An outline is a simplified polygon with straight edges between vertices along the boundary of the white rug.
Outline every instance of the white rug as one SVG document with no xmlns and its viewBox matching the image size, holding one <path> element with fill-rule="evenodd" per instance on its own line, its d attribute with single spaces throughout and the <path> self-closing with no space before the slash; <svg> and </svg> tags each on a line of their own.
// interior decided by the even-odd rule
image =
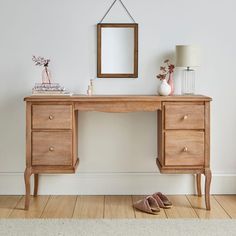
<svg viewBox="0 0 236 236">
<path fill-rule="evenodd" d="M 196 219 L 176 220 L 167 219 L 163 220 L 142 220 L 134 219 L 130 220 L 126 219 L 118 220 L 94 220 L 62 219 L 38 219 L 40 220 L 34 219 L 27 220 L 21 219 L 4 219 L 0 221 L 0 235 L 3 236 L 55 236 L 72 236 L 76 235 L 83 236 L 125 236 L 150 236 L 155 235 L 168 236 L 172 236 L 176 235 L 181 236 L 201 236 L 205 235 L 210 236 L 221 236 L 228 235 L 226 236 L 236 235 L 236 220 L 200 220 Z"/>
</svg>

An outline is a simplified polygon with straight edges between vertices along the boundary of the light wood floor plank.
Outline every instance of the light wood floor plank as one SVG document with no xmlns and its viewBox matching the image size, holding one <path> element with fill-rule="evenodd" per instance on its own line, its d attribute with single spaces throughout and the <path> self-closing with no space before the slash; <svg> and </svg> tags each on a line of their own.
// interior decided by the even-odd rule
<svg viewBox="0 0 236 236">
<path fill-rule="evenodd" d="M 215 198 L 218 202 L 224 209 L 229 215 L 232 218 L 236 218 L 236 195 L 214 195 Z"/>
<path fill-rule="evenodd" d="M 32 197 L 29 211 L 24 211 L 24 197 L 20 196 L 0 196 L 0 218 L 36 218 L 40 217 L 47 218 L 103 218 L 101 217 L 110 218 L 166 218 L 192 218 L 230 218 L 228 217 L 236 218 L 236 195 L 216 195 L 211 197 L 211 211 L 206 211 L 204 197 L 178 195 L 176 196 L 168 196 L 173 203 L 173 207 L 164 211 L 162 210 L 158 216 L 143 213 L 133 209 L 132 204 L 136 201 L 143 197 L 141 196 L 72 196 L 39 196 L 35 198 Z"/>
<path fill-rule="evenodd" d="M 132 208 L 132 197 L 130 196 L 105 196 L 105 203 L 104 214 L 104 218 L 135 218 L 133 206 Z"/>
<path fill-rule="evenodd" d="M 134 209 L 135 217 L 136 218 L 151 218 L 155 219 L 166 218 L 166 215 L 164 210 L 163 209 L 159 209 L 161 210 L 158 215 L 155 215 L 142 212 L 136 209 Z M 132 196 L 133 203 L 134 203 L 139 200 L 144 198 L 146 196 Z"/>
<path fill-rule="evenodd" d="M 200 197 L 193 195 L 188 195 L 187 197 L 192 207 L 193 207 L 199 218 L 204 219 L 210 219 L 214 218 L 221 219 L 230 218 L 228 215 L 215 199 L 212 195 L 210 199 L 211 203 L 211 210 L 209 211 L 206 210 L 205 202 L 205 198 L 204 196 Z"/>
<path fill-rule="evenodd" d="M 51 196 L 45 208 L 41 217 L 42 218 L 72 218 L 72 217 L 74 210 L 77 197 L 78 196 Z"/>
<path fill-rule="evenodd" d="M 77 199 L 75 208 L 73 216 L 73 218 L 103 218 L 104 214 L 104 196 L 78 196 Z"/>
<path fill-rule="evenodd" d="M 49 196 L 39 196 L 35 197 L 31 196 L 30 205 L 30 206 L 29 210 L 25 211 L 24 208 L 25 201 L 25 197 L 24 197 L 20 200 L 15 208 L 10 215 L 9 218 L 40 218 L 47 203 L 49 199 Z"/>
<path fill-rule="evenodd" d="M 5 218 L 9 217 L 9 216 L 12 212 L 15 207 L 22 197 L 23 196 L 0 196 L 0 218 Z"/>
<path fill-rule="evenodd" d="M 169 209 L 165 209 L 165 212 L 167 216 L 167 218 L 198 218 L 197 214 L 191 206 L 186 196 L 184 195 L 178 195 L 174 196 L 168 196 L 169 200 L 172 202 L 173 206 L 173 207 Z"/>
</svg>

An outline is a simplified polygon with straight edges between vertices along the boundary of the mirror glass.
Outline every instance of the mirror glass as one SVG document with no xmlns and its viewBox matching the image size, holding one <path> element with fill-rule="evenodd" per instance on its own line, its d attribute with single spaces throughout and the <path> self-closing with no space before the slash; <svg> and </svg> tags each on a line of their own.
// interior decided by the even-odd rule
<svg viewBox="0 0 236 236">
<path fill-rule="evenodd" d="M 111 24 L 113 25 L 105 24 L 99 24 L 100 26 L 98 29 L 98 77 L 117 77 L 115 78 L 124 77 L 137 77 L 137 44 L 137 24 Z"/>
<path fill-rule="evenodd" d="M 101 49 L 101 73 L 123 73 L 128 74 L 133 73 L 134 69 L 134 28 L 102 28 L 101 35 L 102 40 Z"/>
</svg>

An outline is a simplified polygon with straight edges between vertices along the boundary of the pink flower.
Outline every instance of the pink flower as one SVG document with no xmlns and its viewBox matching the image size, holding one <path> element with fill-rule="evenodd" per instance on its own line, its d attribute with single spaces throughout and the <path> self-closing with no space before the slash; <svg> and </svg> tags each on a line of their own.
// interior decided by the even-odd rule
<svg viewBox="0 0 236 236">
<path fill-rule="evenodd" d="M 174 71 L 175 66 L 172 64 L 171 63 L 168 67 L 169 73 L 173 73 Z"/>
<path fill-rule="evenodd" d="M 167 59 L 163 62 L 167 65 L 163 66 L 161 66 L 160 69 L 160 75 L 159 73 L 156 77 L 161 80 L 164 80 L 168 74 L 170 74 L 174 72 L 174 68 L 175 68 L 174 64 L 170 64 L 169 61 L 169 59 Z"/>
</svg>

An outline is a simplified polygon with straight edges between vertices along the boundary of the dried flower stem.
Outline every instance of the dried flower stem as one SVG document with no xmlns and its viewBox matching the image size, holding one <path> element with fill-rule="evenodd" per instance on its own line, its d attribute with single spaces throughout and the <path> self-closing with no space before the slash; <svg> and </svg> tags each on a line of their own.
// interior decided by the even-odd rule
<svg viewBox="0 0 236 236">
<path fill-rule="evenodd" d="M 46 59 L 43 57 L 39 57 L 41 56 L 37 57 L 33 55 L 32 58 L 32 59 L 35 63 L 36 67 L 38 64 L 38 66 L 42 66 L 47 67 L 50 61 L 50 59 Z"/>
</svg>

